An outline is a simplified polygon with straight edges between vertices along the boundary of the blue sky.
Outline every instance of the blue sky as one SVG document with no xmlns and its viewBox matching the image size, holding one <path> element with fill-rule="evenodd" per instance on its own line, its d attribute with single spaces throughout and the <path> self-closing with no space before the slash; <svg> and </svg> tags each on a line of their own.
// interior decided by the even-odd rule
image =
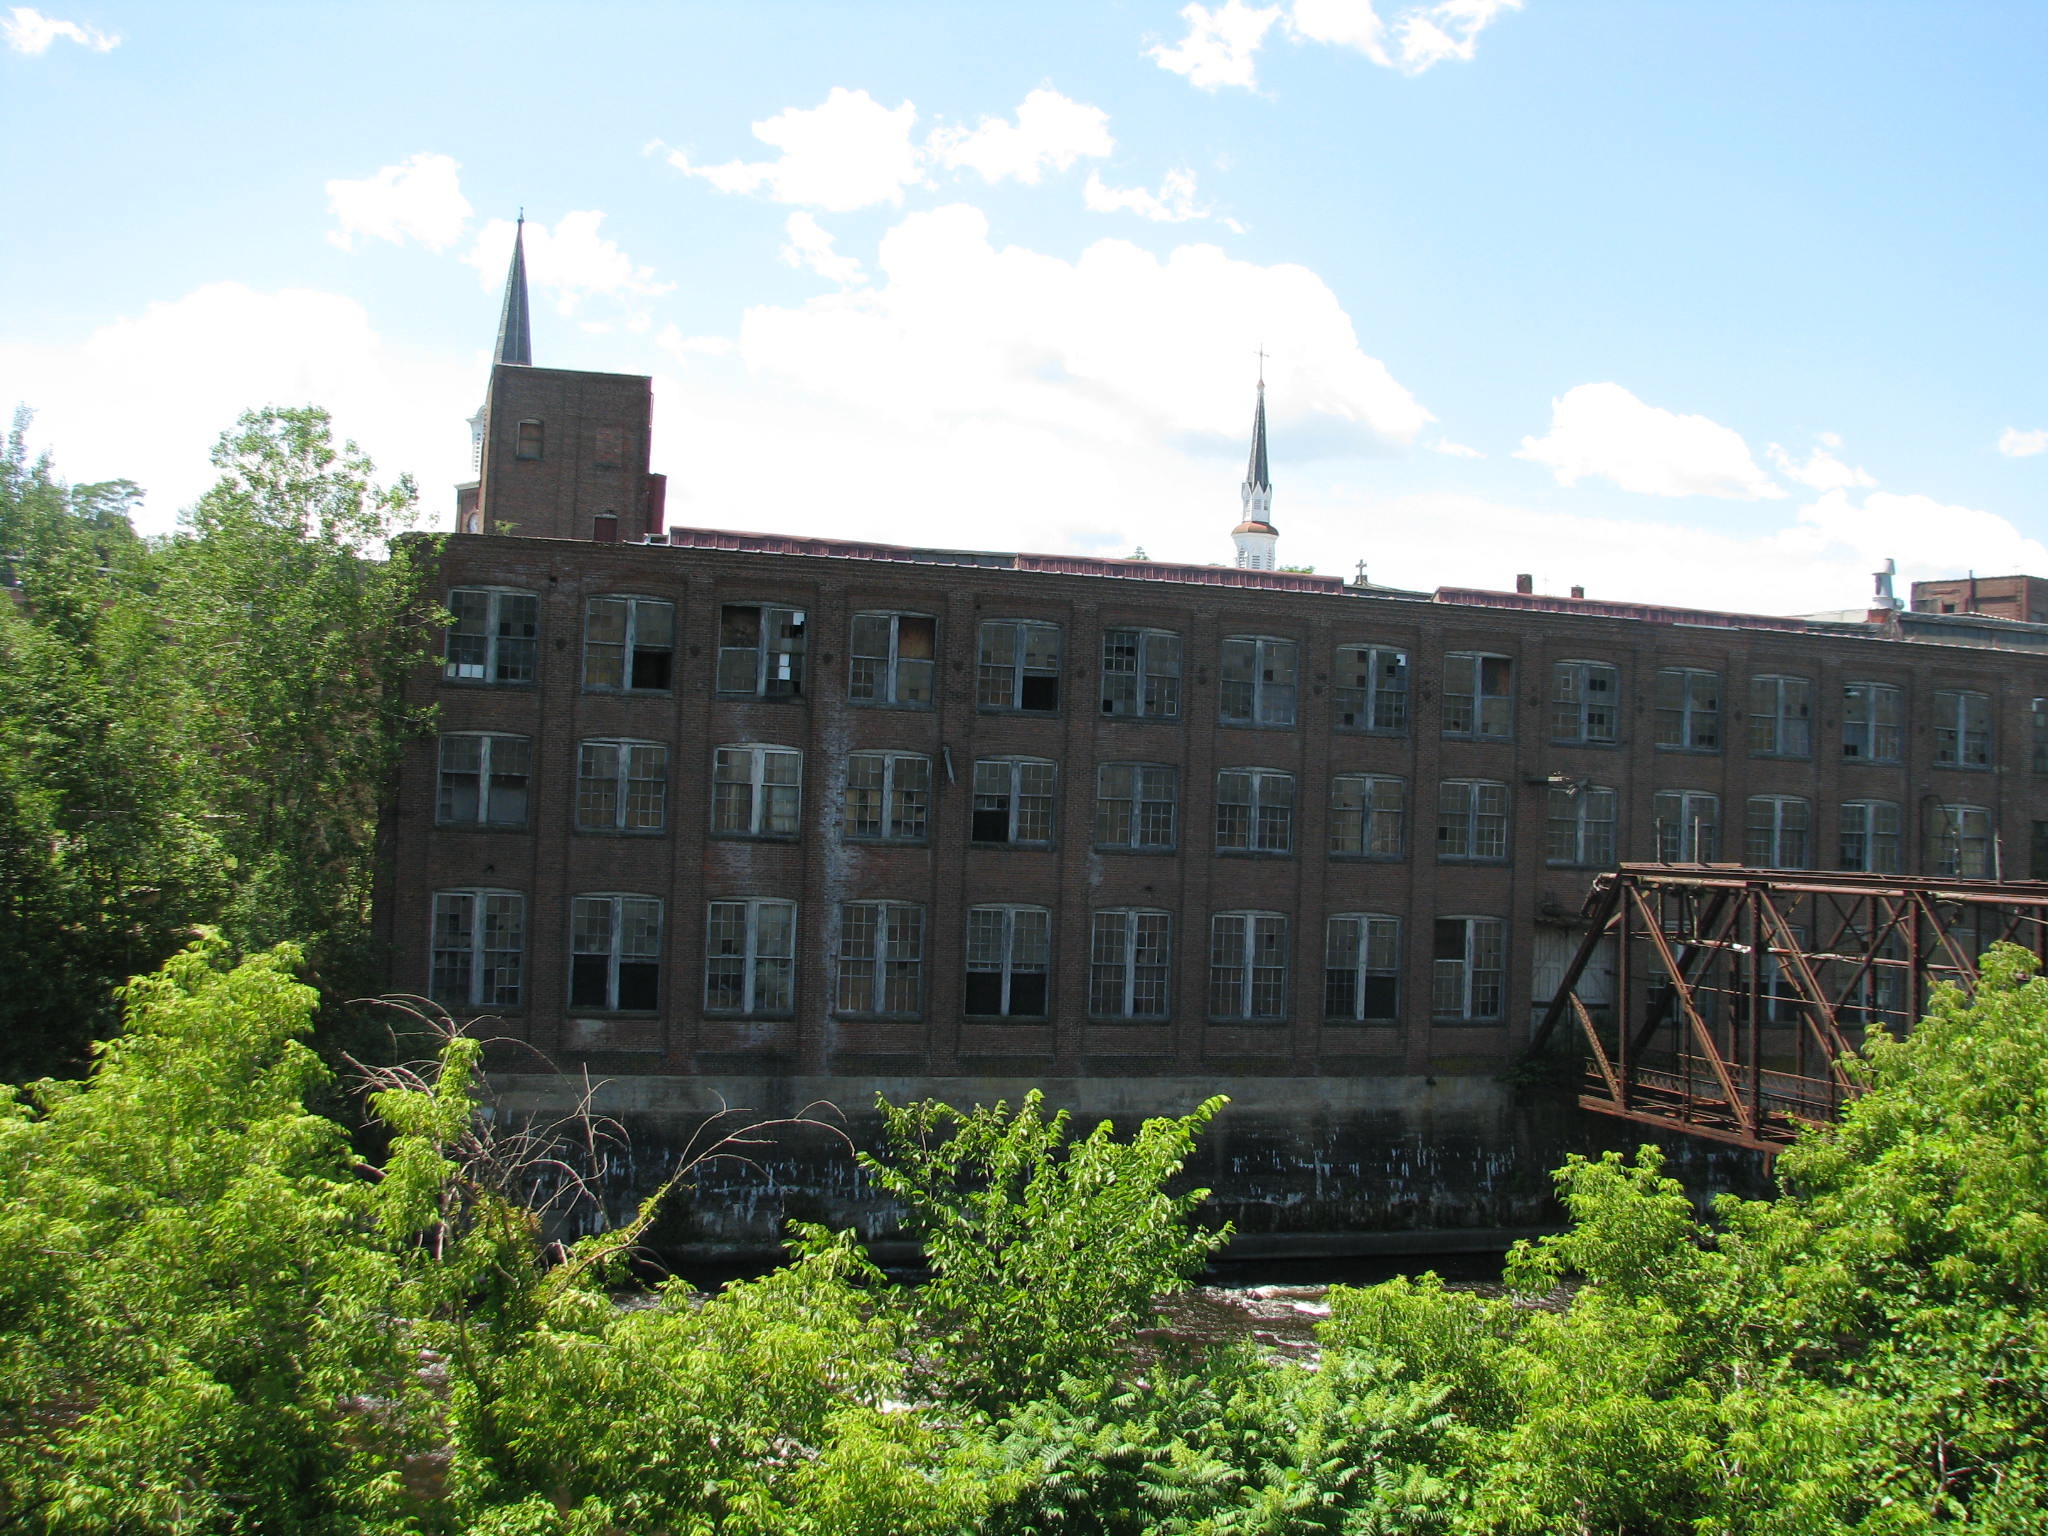
<svg viewBox="0 0 2048 1536">
<path fill-rule="evenodd" d="M 181 5 L 53 1 L 0 9 L 0 130 L 13 226 L 0 248 L 0 393 L 38 410 L 35 439 L 71 478 L 134 477 L 160 529 L 205 486 L 210 440 L 245 404 L 318 400 L 389 470 L 415 473 L 435 525 L 445 526 L 481 386 L 512 214 L 528 211 L 539 363 L 653 374 L 672 521 L 913 541 L 1227 561 L 1259 347 L 1266 348 L 1281 558 L 1407 586 L 1584 583 L 1595 595 L 1797 612 L 1856 605 L 1886 555 L 1908 576 L 2048 568 L 2048 371 L 2043 370 L 2045 5 L 1396 0 L 992 5 Z"/>
</svg>

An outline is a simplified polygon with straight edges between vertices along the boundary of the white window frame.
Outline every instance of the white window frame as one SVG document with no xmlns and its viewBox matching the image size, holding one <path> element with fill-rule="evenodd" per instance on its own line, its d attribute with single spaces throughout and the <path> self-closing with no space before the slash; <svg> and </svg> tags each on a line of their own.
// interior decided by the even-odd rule
<svg viewBox="0 0 2048 1536">
<path fill-rule="evenodd" d="M 835 987 L 835 1012 L 844 1017 L 885 1018 L 918 1018 L 923 1012 L 926 909 L 921 904 L 892 901 L 851 901 L 841 904 Z"/>
<path fill-rule="evenodd" d="M 1102 632 L 1101 707 L 1104 717 L 1178 722 L 1181 717 L 1184 649 L 1181 635 L 1174 631 L 1128 626 L 1109 626 Z"/>
<path fill-rule="evenodd" d="M 508 733 L 455 731 L 441 733 L 437 743 L 436 824 L 442 826 L 471 826 L 506 829 L 526 827 L 531 817 L 533 743 L 530 737 Z M 448 758 L 451 743 L 477 743 L 475 816 L 457 817 L 448 811 L 452 791 L 448 781 L 451 772 L 461 775 L 472 771 L 461 767 L 451 768 Z M 494 801 L 502 794 L 508 801 L 514 793 L 509 782 L 516 779 L 519 816 L 493 815 Z M 501 759 L 518 763 L 518 767 L 500 767 Z"/>
<path fill-rule="evenodd" d="M 854 613 L 849 624 L 848 702 L 866 707 L 926 710 L 936 707 L 938 619 L 932 615 L 907 611 L 871 610 Z M 903 655 L 903 625 L 907 619 L 928 626 L 929 648 L 925 656 Z M 886 628 L 879 654 L 862 650 L 861 629 L 864 622 L 880 621 Z M 921 693 L 912 680 L 917 677 L 919 668 L 923 668 Z"/>
<path fill-rule="evenodd" d="M 1052 922 L 1049 908 L 1014 904 L 978 904 L 969 908 L 963 977 L 963 1010 L 972 1018 L 1040 1021 L 1050 1018 L 1052 1007 Z M 999 976 L 999 1009 L 991 1013 L 972 1013 L 965 995 L 965 977 L 993 975 Z M 1015 1007 L 1018 978 L 1037 977 L 1043 993 L 1038 1011 L 1021 1011 Z M 977 942 L 985 944 L 993 928 L 996 941 L 992 952 L 985 946 L 977 959 Z M 1027 948 L 1034 940 L 1042 952 L 1035 965 Z"/>
<path fill-rule="evenodd" d="M 1396 862 L 1407 855 L 1408 785 L 1405 778 L 1384 774 L 1346 773 L 1330 777 L 1329 852 L 1333 857 Z"/>
<path fill-rule="evenodd" d="M 1750 756 L 1803 759 L 1812 757 L 1813 698 L 1814 686 L 1810 678 L 1785 674 L 1759 674 L 1750 679 L 1748 736 Z"/>
<path fill-rule="evenodd" d="M 1262 635 L 1237 635 L 1224 638 L 1219 649 L 1218 680 L 1219 718 L 1224 725 L 1290 730 L 1296 723 L 1299 709 L 1300 647 L 1292 638 Z M 1233 663 L 1249 671 L 1249 676 L 1234 678 L 1230 675 Z M 1242 702 L 1233 700 L 1233 691 L 1242 690 Z"/>
<path fill-rule="evenodd" d="M 977 759 L 973 766 L 970 840 L 978 845 L 1050 849 L 1055 844 L 1058 831 L 1059 797 L 1058 763 L 1050 759 L 1030 757 L 993 757 Z M 998 806 L 982 804 L 983 800 L 1003 800 L 1000 810 L 1005 819 L 1005 835 L 999 838 L 983 835 L 983 817 L 996 815 Z M 1044 837 L 1029 837 L 1021 835 L 1036 817 L 1042 817 Z"/>
<path fill-rule="evenodd" d="M 1402 966 L 1401 921 L 1397 915 L 1369 912 L 1331 913 L 1326 922 L 1324 997 L 1324 1020 L 1333 1023 L 1394 1023 L 1400 1019 Z M 1375 980 L 1389 984 L 1392 1000 L 1382 1011 L 1370 1011 L 1367 999 Z"/>
<path fill-rule="evenodd" d="M 1120 1022 L 1148 1022 L 1164 1020 L 1171 1015 L 1172 915 L 1163 909 L 1113 908 L 1093 911 L 1090 926 L 1089 1017 Z"/>
<path fill-rule="evenodd" d="M 1506 1017 L 1508 998 L 1507 924 L 1504 919 L 1482 916 L 1452 915 L 1435 919 L 1432 937 L 1432 1017 L 1440 1022 L 1495 1023 Z M 1462 927 L 1461 954 L 1454 958 L 1443 956 L 1444 926 L 1455 923 Z M 1496 963 L 1483 967 L 1478 962 L 1487 957 Z M 1483 952 L 1490 942 L 1491 956 Z"/>
<path fill-rule="evenodd" d="M 1842 753 L 1844 761 L 1857 763 L 1894 764 L 1902 762 L 1904 738 L 1904 689 L 1898 685 L 1867 681 L 1853 681 L 1843 684 Z"/>
<path fill-rule="evenodd" d="M 673 690 L 677 609 L 671 600 L 624 594 L 598 594 L 586 598 L 584 620 L 583 691 L 609 693 L 667 694 Z M 598 604 L 621 604 L 625 609 L 618 642 L 594 639 Z M 659 682 L 639 683 L 642 655 L 648 658 L 661 658 Z M 593 678 L 599 660 L 617 662 L 618 679 L 612 682 Z M 658 638 L 644 641 L 643 635 L 652 628 Z M 600 649 L 617 653 L 616 657 L 599 657 Z M 666 641 L 658 639 L 665 627 Z"/>
<path fill-rule="evenodd" d="M 1220 770 L 1217 776 L 1215 836 L 1215 851 L 1225 854 L 1291 855 L 1296 802 L 1296 776 L 1284 770 L 1246 767 Z M 1235 829 L 1242 827 L 1243 841 L 1230 841 Z"/>
<path fill-rule="evenodd" d="M 519 1009 L 523 1004 L 523 992 L 526 918 L 524 893 L 506 889 L 478 887 L 434 891 L 431 906 L 429 945 L 429 993 L 436 1002 L 447 1008 Z M 444 956 L 459 957 L 460 985 L 443 987 Z"/>
<path fill-rule="evenodd" d="M 1989 808 L 1958 803 L 1932 805 L 1928 815 L 1928 872 L 1933 875 L 1965 879 L 1992 879 L 1996 865 L 1995 850 L 1996 824 Z"/>
<path fill-rule="evenodd" d="M 1552 713 L 1552 741 L 1559 744 L 1611 746 L 1618 743 L 1622 698 L 1619 667 L 1613 663 L 1585 660 L 1563 660 L 1553 664 Z"/>
<path fill-rule="evenodd" d="M 712 782 L 712 834 L 717 837 L 792 840 L 801 834 L 803 755 L 800 749 L 770 743 L 741 743 L 714 748 Z M 791 777 L 770 779 L 771 767 Z"/>
<path fill-rule="evenodd" d="M 1506 782 L 1481 779 L 1452 778 L 1439 781 L 1436 853 L 1440 861 L 1470 863 L 1507 863 L 1511 852 L 1512 796 Z"/>
<path fill-rule="evenodd" d="M 1653 796 L 1653 825 L 1658 861 L 1668 863 L 1712 863 L 1718 858 L 1720 839 L 1720 797 L 1712 792 L 1679 789 L 1657 791 Z M 1703 852 L 1699 845 L 1703 839 L 1709 845 Z"/>
<path fill-rule="evenodd" d="M 977 637 L 977 708 L 986 712 L 1056 714 L 1060 705 L 1063 644 L 1062 626 L 1055 621 L 1028 619 L 989 619 L 980 624 Z M 1050 699 L 1027 706 L 1024 701 L 1034 682 L 1050 686 Z M 1050 664 L 1045 661 L 1045 636 L 1050 636 Z"/>
<path fill-rule="evenodd" d="M 1754 795 L 1747 798 L 1745 810 L 1745 862 L 1753 867 L 1793 869 L 1814 868 L 1812 857 L 1813 803 L 1803 797 L 1787 795 Z"/>
<path fill-rule="evenodd" d="M 1242 910 L 1214 913 L 1211 921 L 1208 974 L 1208 1018 L 1222 1022 L 1265 1024 L 1284 1022 L 1288 1018 L 1291 946 L 1288 916 L 1278 912 Z"/>
<path fill-rule="evenodd" d="M 1407 733 L 1412 685 L 1409 653 L 1398 647 L 1361 643 L 1337 646 L 1332 689 L 1333 729 L 1383 735 L 1403 735 Z"/>
<path fill-rule="evenodd" d="M 798 903 L 777 898 L 739 898 L 708 901 L 706 907 L 704 978 L 704 1012 L 723 1017 L 785 1018 L 795 1016 L 797 978 L 795 964 Z M 737 1006 L 720 998 L 719 980 L 736 975 L 739 983 Z M 781 943 L 777 946 L 775 929 L 780 927 Z M 737 937 L 739 949 L 729 948 Z"/>
<path fill-rule="evenodd" d="M 597 892 L 575 894 L 570 903 L 571 938 L 567 1004 L 572 1013 L 603 1012 L 659 1013 L 662 991 L 664 904 L 660 898 L 637 893 Z M 606 960 L 603 1003 L 577 1001 L 578 960 L 601 956 Z M 624 971 L 627 966 L 650 967 L 655 1000 L 643 1008 L 622 1006 Z M 604 909 L 605 949 L 583 948 L 586 923 L 600 907 Z M 642 925 L 637 936 L 628 930 L 629 922 Z M 652 936 L 650 941 L 645 927 L 651 916 Z"/>
<path fill-rule="evenodd" d="M 720 602 L 718 609 L 719 637 L 715 692 L 724 697 L 797 698 L 803 697 L 808 635 L 806 609 L 770 602 Z M 728 614 L 752 610 L 755 615 L 751 644 L 730 644 Z M 742 685 L 735 674 L 749 672 L 751 680 Z M 740 660 L 751 655 L 751 663 Z"/>
<path fill-rule="evenodd" d="M 1447 737 L 1490 740 L 1509 740 L 1513 737 L 1515 669 L 1514 658 L 1503 654 L 1477 651 L 1455 651 L 1445 655 L 1442 700 L 1442 734 Z M 1504 672 L 1494 680 L 1502 685 L 1495 692 L 1487 689 L 1489 663 L 1498 663 Z"/>
<path fill-rule="evenodd" d="M 1941 689 L 1932 694 L 1935 744 L 1934 762 L 1936 766 L 1967 771 L 1988 771 L 1992 765 L 1993 741 L 1991 696 L 1981 691 L 1968 689 Z M 1979 717 L 1973 728 L 1971 717 L 1974 709 Z"/>
<path fill-rule="evenodd" d="M 930 757 L 918 753 L 886 751 L 863 751 L 848 754 L 846 791 L 842 804 L 842 837 L 848 841 L 883 843 L 922 844 L 929 842 L 932 810 L 933 763 Z M 879 814 L 877 831 L 860 830 L 852 811 L 857 796 L 864 798 L 875 795 Z M 880 764 L 879 785 L 854 785 L 857 765 Z M 922 778 L 922 784 L 905 787 L 905 777 Z M 905 814 L 914 804 L 917 813 L 914 820 Z M 906 765 L 916 764 L 916 772 L 907 771 Z M 915 831 L 898 830 L 914 824 Z"/>
<path fill-rule="evenodd" d="M 1574 786 L 1551 786 L 1547 795 L 1546 864 L 1552 867 L 1606 868 L 1615 863 L 1619 847 L 1618 824 L 1619 794 L 1613 787 L 1587 783 Z"/>
<path fill-rule="evenodd" d="M 1882 874 L 1899 874 L 1904 872 L 1904 811 L 1899 803 L 1881 800 L 1867 799 L 1843 802 L 1839 808 L 1839 864 L 1845 870 Z"/>
<path fill-rule="evenodd" d="M 1094 828 L 1094 846 L 1106 850 L 1153 852 L 1171 852 L 1178 846 L 1179 770 L 1175 765 L 1132 761 L 1104 761 L 1097 764 Z M 1112 775 L 1128 778 L 1123 792 L 1115 792 L 1110 782 Z M 1121 838 L 1114 836 L 1120 822 L 1125 833 Z"/>
<path fill-rule="evenodd" d="M 666 831 L 669 749 L 663 742 L 621 738 L 591 738 L 577 743 L 577 774 L 574 825 L 578 831 L 653 836 Z M 598 822 L 585 814 L 588 800 L 585 784 L 610 784 L 611 820 Z M 609 775 L 591 772 L 594 753 L 613 752 L 613 769 Z M 651 766 L 659 771 L 651 774 L 634 770 Z M 657 786 L 655 791 L 635 788 L 650 784 Z"/>
<path fill-rule="evenodd" d="M 1656 723 L 1656 747 L 1662 752 L 1721 753 L 1725 740 L 1725 695 L 1723 674 L 1715 669 L 1685 666 L 1658 668 L 1653 681 L 1653 712 Z M 1712 741 L 1702 744 L 1703 725 L 1711 729 Z M 1677 694 L 1676 703 L 1666 703 L 1667 688 Z M 1701 702 L 1701 693 L 1710 694 L 1710 702 Z"/>
<path fill-rule="evenodd" d="M 445 680 L 490 686 L 533 686 L 539 679 L 540 597 L 531 590 L 486 586 L 468 586 L 449 589 L 447 610 L 456 617 L 445 632 L 442 675 Z M 463 620 L 456 599 L 470 596 L 484 597 L 483 628 L 481 635 L 467 635 L 459 630 Z M 530 634 L 507 634 L 508 619 L 504 611 L 507 598 L 522 599 L 531 605 Z M 481 641 L 481 659 L 456 659 L 458 641 Z"/>
</svg>

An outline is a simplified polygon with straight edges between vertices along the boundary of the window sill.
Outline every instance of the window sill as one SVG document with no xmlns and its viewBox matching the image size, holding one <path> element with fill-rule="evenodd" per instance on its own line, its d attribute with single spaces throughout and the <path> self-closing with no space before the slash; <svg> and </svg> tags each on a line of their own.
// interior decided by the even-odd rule
<svg viewBox="0 0 2048 1536">
<path fill-rule="evenodd" d="M 841 843 L 851 846 L 880 847 L 924 848 L 930 847 L 930 838 L 895 838 L 873 835 L 853 834 L 841 832 Z M 799 839 L 783 839 L 787 841 L 794 841 Z"/>
<path fill-rule="evenodd" d="M 1407 862 L 1408 855 L 1367 854 L 1333 850 L 1328 853 L 1328 858 L 1334 862 L 1364 864 L 1397 864 Z"/>
<path fill-rule="evenodd" d="M 1106 722 L 1151 725 L 1178 726 L 1185 723 L 1185 717 L 1177 714 L 1173 715 L 1157 714 L 1153 715 L 1103 710 L 1098 718 Z"/>
<path fill-rule="evenodd" d="M 508 823 L 493 823 L 437 820 L 434 825 L 436 831 L 489 833 L 524 832 L 530 830 L 530 822 Z"/>
<path fill-rule="evenodd" d="M 750 833 L 714 831 L 709 834 L 711 840 L 725 842 L 791 844 L 801 841 L 801 833 Z"/>
<path fill-rule="evenodd" d="M 1103 1015 L 1090 1013 L 1087 1017 L 1087 1023 L 1092 1026 L 1107 1028 L 1156 1028 L 1169 1024 L 1173 1018 L 1171 1013 L 1138 1016 L 1122 1015 Z"/>
<path fill-rule="evenodd" d="M 438 679 L 442 684 L 462 689 L 502 689 L 516 691 L 538 691 L 540 685 L 538 680 L 524 681 L 503 681 L 484 679 L 450 677 L 444 674 Z"/>
<path fill-rule="evenodd" d="M 576 826 L 572 829 L 578 837 L 590 837 L 644 840 L 658 839 L 668 835 L 668 828 L 641 829 L 609 828 Z"/>
<path fill-rule="evenodd" d="M 1592 740 L 1552 737 L 1547 744 L 1556 747 L 1608 751 L 1619 751 L 1624 744 L 1613 740 Z"/>
<path fill-rule="evenodd" d="M 1100 853 L 1129 855 L 1148 857 L 1172 857 L 1178 854 L 1177 845 L 1161 846 L 1145 846 L 1122 844 L 1105 844 L 1097 843 L 1091 845 L 1092 851 Z"/>
<path fill-rule="evenodd" d="M 1333 725 L 1331 729 L 1333 734 L 1393 740 L 1406 739 L 1409 734 L 1406 728 L 1388 728 Z"/>
<path fill-rule="evenodd" d="M 1812 753 L 1790 753 L 1757 751 L 1753 750 L 1747 754 L 1753 760 L 1783 761 L 1792 762 L 1812 762 Z"/>
<path fill-rule="evenodd" d="M 988 1015 L 962 1014 L 963 1022 L 982 1025 L 1013 1025 L 1035 1027 L 1042 1027 L 1050 1023 L 1050 1016 L 1045 1014 L 1035 1015 Z"/>
<path fill-rule="evenodd" d="M 834 1011 L 828 1016 L 837 1021 L 860 1023 L 917 1023 L 923 1020 L 923 1012 L 870 1012 Z"/>
<path fill-rule="evenodd" d="M 1218 718 L 1219 728 L 1258 731 L 1279 733 L 1296 731 L 1299 726 L 1295 723 L 1272 723 Z"/>
<path fill-rule="evenodd" d="M 1443 1026 L 1499 1028 L 1503 1021 L 1501 1017 L 1476 1017 L 1432 1015 L 1430 1022 L 1434 1025 Z"/>
<path fill-rule="evenodd" d="M 649 689 L 600 687 L 585 684 L 581 691 L 587 696 L 600 696 L 646 698 L 670 698 L 674 696 L 674 690 L 670 688 Z"/>
<path fill-rule="evenodd" d="M 1051 719 L 1058 718 L 1062 712 L 1058 709 L 1032 710 L 1016 708 L 981 705 L 976 705 L 976 714 L 991 716 L 1016 716 L 1041 719 Z"/>
<path fill-rule="evenodd" d="M 592 1018 L 615 1019 L 658 1019 L 664 1016 L 664 1009 L 636 1009 L 632 1010 L 608 1008 L 597 1006 L 580 1006 L 572 1002 L 567 1007 L 566 1012 L 570 1017 L 578 1019 Z"/>
<path fill-rule="evenodd" d="M 848 697 L 845 702 L 850 708 L 909 713 L 935 713 L 935 702 L 906 703 L 882 700 L 857 699 Z"/>
<path fill-rule="evenodd" d="M 1939 771 L 1955 771 L 1973 773 L 1991 773 L 1993 765 L 1989 764 L 1973 764 L 1945 763 L 1937 761 L 1932 766 Z"/>
<path fill-rule="evenodd" d="M 1291 1021 L 1284 1017 L 1244 1018 L 1246 1017 L 1208 1015 L 1205 1020 L 1206 1024 L 1213 1026 L 1236 1028 L 1256 1028 L 1277 1029 L 1285 1027 Z"/>
<path fill-rule="evenodd" d="M 1718 747 L 1695 747 L 1661 744 L 1655 745 L 1655 750 L 1660 753 L 1701 757 L 1722 755 L 1722 749 Z"/>
<path fill-rule="evenodd" d="M 1230 849 L 1219 848 L 1214 850 L 1215 857 L 1230 859 L 1265 860 L 1282 860 L 1295 858 L 1291 851 Z"/>
<path fill-rule="evenodd" d="M 1326 1017 L 1322 1021 L 1325 1028 L 1334 1029 L 1384 1029 L 1398 1026 L 1400 1020 L 1397 1016 L 1377 1017 L 1361 1019 L 1346 1017 Z"/>
<path fill-rule="evenodd" d="M 742 1010 L 720 1009 L 707 1007 L 701 1010 L 703 1018 L 765 1022 L 792 1022 L 796 1016 L 794 1011 L 762 1012 L 750 1012 Z"/>
<path fill-rule="evenodd" d="M 717 691 L 713 696 L 720 702 L 751 703 L 800 704 L 807 702 L 807 696 L 800 694 L 762 694 L 750 692 L 745 693 Z"/>
<path fill-rule="evenodd" d="M 1512 744 L 1515 738 L 1511 735 L 1485 735 L 1446 731 L 1441 734 L 1443 740 L 1498 744 Z"/>
<path fill-rule="evenodd" d="M 1877 759 L 1869 757 L 1844 755 L 1840 760 L 1843 766 L 1894 768 L 1903 766 L 1904 758 Z"/>
<path fill-rule="evenodd" d="M 1509 857 L 1487 857 L 1450 855 L 1439 853 L 1437 857 L 1437 863 L 1444 864 L 1506 868 L 1513 862 Z"/>
<path fill-rule="evenodd" d="M 970 839 L 968 846 L 973 849 L 1019 851 L 1053 851 L 1056 845 L 1051 842 L 1000 842 L 976 840 Z"/>
</svg>

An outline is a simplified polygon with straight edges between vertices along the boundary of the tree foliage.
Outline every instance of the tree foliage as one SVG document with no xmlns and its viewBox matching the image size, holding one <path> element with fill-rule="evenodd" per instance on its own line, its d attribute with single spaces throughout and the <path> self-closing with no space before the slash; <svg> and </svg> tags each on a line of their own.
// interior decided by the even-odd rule
<svg viewBox="0 0 2048 1536">
<path fill-rule="evenodd" d="M 418 724 L 399 687 L 430 641 L 434 619 L 413 543 L 389 543 L 414 515 L 410 484 L 380 490 L 354 445 L 334 444 L 324 413 L 311 409 L 250 412 L 214 451 L 222 476 L 168 540 L 139 539 L 129 520 L 142 492 L 128 482 L 69 487 L 25 451 L 22 412 L 0 453 L 0 564 L 13 584 L 0 599 L 0 975 L 0 1074 L 16 1076 L 82 1067 L 86 1043 L 112 1026 L 116 987 L 173 953 L 199 924 L 211 924 L 251 951 L 294 937 L 340 995 L 366 989 L 371 969 L 369 906 L 378 801 L 402 743 Z"/>
</svg>

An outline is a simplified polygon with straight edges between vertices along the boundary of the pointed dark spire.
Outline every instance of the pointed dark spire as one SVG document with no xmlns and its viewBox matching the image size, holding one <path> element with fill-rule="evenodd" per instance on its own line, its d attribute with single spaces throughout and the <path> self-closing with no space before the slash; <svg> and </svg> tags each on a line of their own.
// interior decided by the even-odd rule
<svg viewBox="0 0 2048 1536">
<path fill-rule="evenodd" d="M 523 246 L 523 208 L 515 232 L 515 243 L 507 276 L 500 324 L 494 356 L 494 362 L 527 366 L 532 365 L 530 319 Z"/>
<path fill-rule="evenodd" d="M 1263 378 L 1259 382 L 1246 482 L 1247 489 L 1256 492 L 1269 492 L 1271 488 L 1268 467 L 1267 429 Z"/>
</svg>

